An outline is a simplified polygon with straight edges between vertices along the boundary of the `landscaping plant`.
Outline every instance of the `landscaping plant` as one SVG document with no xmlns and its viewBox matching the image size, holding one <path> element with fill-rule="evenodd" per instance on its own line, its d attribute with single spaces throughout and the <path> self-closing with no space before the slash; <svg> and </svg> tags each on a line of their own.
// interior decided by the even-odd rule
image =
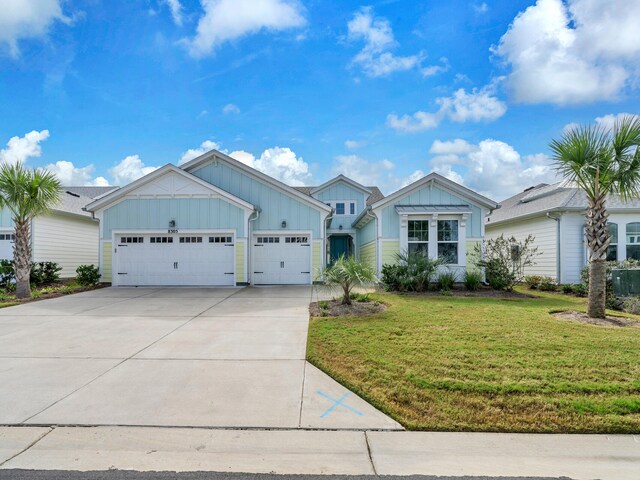
<svg viewBox="0 0 640 480">
<path fill-rule="evenodd" d="M 538 289 L 541 291 L 556 291 L 557 289 L 557 283 L 553 278 L 546 276 L 542 277 L 538 285 Z"/>
<path fill-rule="evenodd" d="M 60 277 L 59 272 L 63 269 L 56 262 L 38 262 L 33 264 L 31 268 L 30 279 L 31 284 L 38 286 L 49 285 L 57 281 Z"/>
<path fill-rule="evenodd" d="M 427 291 L 438 269 L 444 262 L 440 259 L 431 259 L 421 252 L 414 252 L 410 253 L 397 254 L 397 264 L 384 264 L 382 270 L 382 282 L 387 290 L 405 292 L 422 292 Z"/>
<path fill-rule="evenodd" d="M 370 285 L 374 284 L 377 280 L 374 269 L 369 265 L 357 259 L 353 256 L 348 257 L 340 256 L 333 264 L 325 269 L 323 273 L 323 277 L 326 284 L 330 286 L 339 287 L 342 291 L 342 305 L 351 305 L 351 292 L 354 287 Z"/>
<path fill-rule="evenodd" d="M 15 241 L 13 251 L 16 280 L 16 297 L 21 298 L 30 298 L 31 294 L 30 282 L 31 260 L 32 256 L 31 247 L 31 222 L 34 217 L 46 214 L 59 202 L 60 192 L 60 182 L 52 172 L 40 169 L 33 170 L 25 167 L 20 163 L 13 165 L 4 163 L 0 168 L 0 208 L 6 208 L 10 212 L 15 228 Z"/>
<path fill-rule="evenodd" d="M 76 270 L 77 275 L 76 280 L 80 285 L 85 286 L 92 286 L 97 284 L 100 279 L 100 275 L 98 267 L 91 265 L 80 265 Z"/>
<path fill-rule="evenodd" d="M 543 277 L 538 275 L 530 275 L 524 277 L 524 281 L 527 287 L 534 290 L 538 288 L 541 282 Z"/>
<path fill-rule="evenodd" d="M 477 291 L 479 288 L 482 281 L 482 275 L 480 271 L 476 270 L 467 270 L 465 272 L 463 281 L 465 289 L 469 291 Z"/>
<path fill-rule="evenodd" d="M 535 237 L 531 234 L 522 241 L 518 241 L 515 237 L 506 237 L 501 235 L 497 238 L 484 241 L 482 247 L 479 243 L 474 246 L 473 254 L 476 259 L 476 264 L 485 269 L 485 275 L 488 283 L 496 290 L 512 290 L 515 283 L 522 280 L 524 268 L 535 264 L 534 259 L 539 255 L 538 248 L 534 246 Z"/>
<path fill-rule="evenodd" d="M 599 126 L 582 126 L 567 130 L 559 140 L 553 140 L 550 145 L 558 172 L 583 190 L 588 202 L 585 229 L 589 259 L 590 280 L 589 285 L 588 315 L 593 318 L 605 318 L 606 298 L 606 258 L 610 240 L 610 235 L 607 224 L 608 216 L 606 202 L 608 195 L 617 195 L 624 201 L 640 197 L 640 117 L 625 116 L 610 129 Z"/>
<path fill-rule="evenodd" d="M 455 272 L 448 270 L 450 271 L 445 271 L 440 273 L 437 280 L 437 285 L 439 290 L 444 291 L 451 291 L 457 279 Z"/>
</svg>

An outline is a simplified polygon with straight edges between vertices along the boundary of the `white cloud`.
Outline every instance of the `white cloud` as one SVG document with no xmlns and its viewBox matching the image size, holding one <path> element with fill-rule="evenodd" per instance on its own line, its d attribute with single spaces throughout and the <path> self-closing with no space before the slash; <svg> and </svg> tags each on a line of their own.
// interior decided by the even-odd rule
<svg viewBox="0 0 640 480">
<path fill-rule="evenodd" d="M 136 180 L 156 170 L 159 167 L 146 166 L 142 161 L 138 155 L 130 155 L 122 160 L 109 170 L 110 173 L 114 180 L 114 185 L 123 186 Z"/>
<path fill-rule="evenodd" d="M 309 172 L 309 166 L 302 158 L 297 156 L 290 148 L 282 148 L 278 146 L 264 150 L 259 159 L 247 152 L 243 151 L 232 152 L 230 156 L 235 159 L 287 184 L 288 185 L 295 186 L 308 185 L 313 175 Z"/>
<path fill-rule="evenodd" d="M 178 165 L 184 164 L 193 159 L 198 157 L 203 154 L 209 151 L 214 149 L 219 150 L 221 146 L 217 143 L 209 140 L 207 140 L 201 143 L 200 147 L 187 150 L 182 155 L 178 163 Z"/>
<path fill-rule="evenodd" d="M 497 201 L 510 197 L 530 186 L 540 183 L 549 183 L 556 180 L 556 175 L 549 158 L 543 154 L 538 154 L 523 156 L 510 145 L 501 141 L 490 139 L 485 139 L 477 144 L 473 144 L 461 139 L 446 142 L 435 140 L 429 152 L 436 155 L 431 159 L 431 165 L 434 170 L 452 180 L 464 185 Z"/>
<path fill-rule="evenodd" d="M 60 0 L 11 0 L 3 2 L 0 11 L 0 47 L 3 43 L 8 49 L 10 55 L 16 58 L 19 54 L 18 42 L 22 39 L 33 38 L 42 38 L 46 35 L 51 25 L 56 21 L 70 23 L 70 19 L 63 14 Z"/>
<path fill-rule="evenodd" d="M 34 130 L 26 134 L 22 137 L 14 136 L 8 141 L 5 149 L 0 150 L 0 163 L 16 164 L 25 162 L 28 158 L 35 157 L 40 157 L 42 153 L 42 149 L 40 143 L 48 139 L 50 135 L 48 130 L 43 130 L 39 132 Z"/>
<path fill-rule="evenodd" d="M 640 117 L 640 116 L 628 113 L 620 113 L 616 114 L 611 114 L 605 115 L 601 117 L 597 117 L 595 120 L 596 124 L 597 124 L 604 128 L 609 130 L 613 128 L 616 122 L 623 120 L 624 118 L 633 117 Z"/>
<path fill-rule="evenodd" d="M 367 143 L 363 141 L 351 140 L 346 140 L 344 143 L 345 147 L 350 150 L 357 149 L 365 145 Z"/>
<path fill-rule="evenodd" d="M 76 167 L 72 162 L 66 161 L 59 161 L 54 164 L 50 164 L 45 167 L 45 169 L 55 174 L 58 178 L 63 186 L 79 186 L 83 185 L 102 186 L 108 186 L 109 184 L 107 180 L 103 177 L 99 177 L 93 178 L 93 173 L 95 169 L 94 165 L 90 165 L 83 167 Z"/>
<path fill-rule="evenodd" d="M 389 51 L 397 46 L 390 23 L 387 19 L 379 17 L 374 18 L 372 7 L 364 7 L 355 13 L 353 18 L 348 23 L 348 39 L 354 41 L 364 41 L 364 48 L 353 58 L 353 64 L 359 65 L 368 76 L 373 77 L 385 76 L 397 71 L 407 71 L 419 66 L 425 56 L 423 53 L 407 56 L 396 56 Z"/>
<path fill-rule="evenodd" d="M 480 4 L 474 4 L 473 7 L 476 13 L 480 14 L 484 14 L 488 12 L 489 8 L 488 3 L 484 2 Z"/>
<path fill-rule="evenodd" d="M 171 12 L 172 18 L 175 24 L 182 27 L 183 21 L 183 7 L 180 0 L 164 0 L 164 4 L 165 2 L 169 8 Z"/>
<path fill-rule="evenodd" d="M 616 99 L 630 86 L 638 83 L 640 71 L 637 66 L 640 59 L 640 36 L 637 31 L 640 20 L 640 0 L 566 0 L 538 0 L 535 5 L 518 14 L 509 28 L 492 51 L 512 68 L 506 82 L 516 101 L 527 103 L 577 104 Z"/>
<path fill-rule="evenodd" d="M 437 75 L 437 74 L 445 72 L 449 70 L 450 66 L 448 59 L 445 56 L 440 59 L 442 65 L 433 65 L 421 68 L 421 72 L 422 76 L 426 78 Z"/>
<path fill-rule="evenodd" d="M 198 58 L 210 54 L 221 44 L 264 30 L 279 31 L 304 26 L 306 21 L 303 15 L 301 4 L 296 0 L 200 0 L 205 14 L 199 19 L 196 36 L 192 39 L 186 40 L 191 56 Z"/>
<path fill-rule="evenodd" d="M 386 159 L 379 161 L 371 162 L 356 155 L 344 155 L 336 157 L 331 172 L 331 177 L 342 174 L 365 186 L 378 186 L 381 190 L 387 194 L 405 186 L 424 176 L 424 172 L 417 170 L 407 177 L 403 178 L 396 175 L 395 170 L 396 167 L 394 163 Z"/>
<path fill-rule="evenodd" d="M 487 121 L 493 121 L 505 114 L 507 110 L 506 104 L 494 95 L 494 85 L 490 84 L 478 90 L 474 88 L 471 92 L 467 92 L 464 88 L 460 88 L 449 97 L 438 97 L 435 102 L 441 107 L 433 113 L 418 111 L 411 115 L 404 115 L 388 114 L 387 119 L 387 125 L 395 130 L 407 133 L 413 133 L 437 127 L 445 117 L 456 123 Z"/>
<path fill-rule="evenodd" d="M 228 103 L 230 104 L 226 104 L 221 111 L 225 114 L 239 114 L 240 112 L 240 108 L 236 105 L 232 103 Z"/>
</svg>

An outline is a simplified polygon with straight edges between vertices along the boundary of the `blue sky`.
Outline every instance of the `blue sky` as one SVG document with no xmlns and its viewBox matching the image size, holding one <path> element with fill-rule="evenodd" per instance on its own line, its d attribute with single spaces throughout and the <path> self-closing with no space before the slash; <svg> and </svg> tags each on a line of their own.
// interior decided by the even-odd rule
<svg viewBox="0 0 640 480">
<path fill-rule="evenodd" d="M 124 184 L 164 164 L 181 162 L 213 147 L 291 184 L 319 184 L 339 172 L 388 193 L 433 170 L 499 200 L 535 183 L 554 180 L 547 144 L 575 122 L 609 125 L 618 114 L 639 112 L 640 0 L 436 1 L 325 2 L 317 0 L 10 0 L 0 11 L 0 161 L 50 168 L 67 184 Z"/>
</svg>

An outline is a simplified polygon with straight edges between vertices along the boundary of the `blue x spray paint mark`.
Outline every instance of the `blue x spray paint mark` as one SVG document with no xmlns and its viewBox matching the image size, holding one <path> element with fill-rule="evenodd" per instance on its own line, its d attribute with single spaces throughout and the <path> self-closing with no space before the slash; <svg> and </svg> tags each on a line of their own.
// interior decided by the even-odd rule
<svg viewBox="0 0 640 480">
<path fill-rule="evenodd" d="M 333 402 L 333 405 L 326 410 L 319 418 L 323 418 L 327 416 L 332 412 L 338 407 L 341 406 L 345 408 L 355 414 L 359 416 L 363 416 L 363 413 L 343 403 L 346 398 L 350 395 L 350 392 L 347 392 L 343 395 L 337 400 L 336 400 L 330 396 L 319 390 L 316 393 L 320 395 Z"/>
</svg>

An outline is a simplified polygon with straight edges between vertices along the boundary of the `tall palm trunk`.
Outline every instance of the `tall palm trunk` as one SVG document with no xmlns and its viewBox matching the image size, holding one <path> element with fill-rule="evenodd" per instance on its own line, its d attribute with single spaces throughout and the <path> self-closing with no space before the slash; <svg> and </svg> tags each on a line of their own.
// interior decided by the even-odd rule
<svg viewBox="0 0 640 480">
<path fill-rule="evenodd" d="M 31 257 L 30 224 L 30 220 L 20 221 L 15 223 L 14 265 L 16 280 L 16 296 L 19 298 L 30 298 L 31 294 L 30 283 Z"/>
<path fill-rule="evenodd" d="M 605 202 L 606 196 L 597 194 L 594 199 L 589 201 L 589 207 L 587 213 L 586 234 L 589 253 L 589 283 L 588 316 L 594 318 L 605 318 L 606 298 L 606 260 L 607 252 L 610 242 L 610 237 L 607 225 L 608 214 L 605 207 Z"/>
</svg>

